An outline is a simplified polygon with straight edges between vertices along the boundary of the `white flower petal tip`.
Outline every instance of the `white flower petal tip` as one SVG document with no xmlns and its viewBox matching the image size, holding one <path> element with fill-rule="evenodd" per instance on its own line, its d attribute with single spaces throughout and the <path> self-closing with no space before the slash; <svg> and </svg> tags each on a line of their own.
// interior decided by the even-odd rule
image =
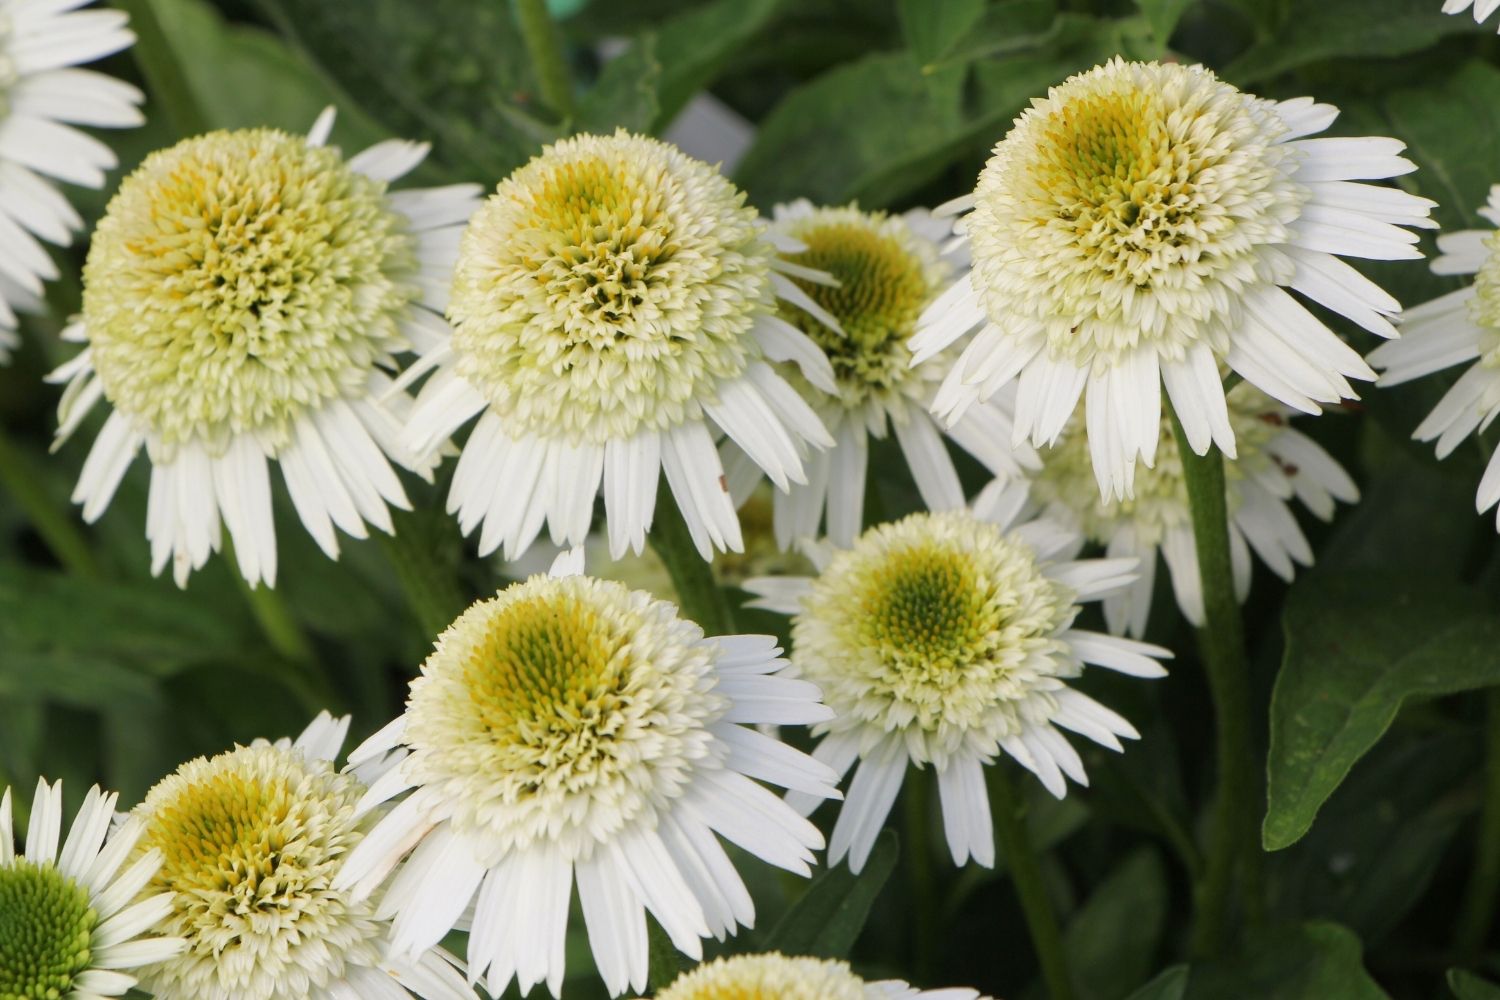
<svg viewBox="0 0 1500 1000">
<path fill-rule="evenodd" d="M 721 1000 L 725 997 L 815 997 L 821 1000 L 988 1000 L 972 989 L 954 988 L 932 991 L 920 991 L 901 981 L 891 980 L 869 982 L 856 975 L 845 961 L 785 956 L 779 953 L 739 955 L 716 959 L 684 973 L 656 994 L 657 1000 Z"/>
<path fill-rule="evenodd" d="M 742 550 L 743 541 L 714 437 L 727 435 L 781 488 L 807 481 L 808 454 L 834 443 L 819 417 L 768 362 L 790 362 L 800 377 L 832 390 L 833 368 L 805 334 L 775 316 L 777 293 L 797 294 L 765 225 L 719 172 L 660 141 L 619 132 L 610 136 L 579 135 L 553 145 L 505 180 L 472 218 L 458 244 L 450 314 L 456 329 L 423 351 L 410 380 L 427 375 L 408 423 L 404 442 L 416 454 L 428 454 L 477 416 L 456 468 L 448 504 L 466 533 L 479 529 L 479 549 L 517 559 L 546 527 L 553 543 L 567 548 L 584 542 L 601 492 L 612 552 L 642 551 L 663 476 L 701 554 Z"/>
<path fill-rule="evenodd" d="M 611 994 L 644 988 L 647 961 L 646 914 L 651 913 L 681 952 L 701 957 L 701 941 L 753 923 L 754 906 L 720 838 L 778 867 L 807 875 L 823 840 L 819 831 L 759 781 L 817 798 L 838 796 L 836 771 L 763 733 L 765 727 L 812 724 L 830 719 L 814 685 L 790 676 L 772 636 L 706 636 L 672 605 L 614 583 L 579 575 L 557 578 L 538 575 L 470 608 L 443 635 L 414 683 L 405 716 L 354 753 L 362 761 L 399 749 L 408 754 L 370 790 L 381 799 L 408 792 L 351 853 L 333 885 L 378 897 L 398 951 L 431 947 L 461 921 L 469 927 L 468 976 L 498 996 L 514 981 L 523 992 L 544 981 L 555 991 L 563 980 L 570 895 L 576 886 L 595 962 Z"/>
<path fill-rule="evenodd" d="M 86 461 L 73 497 L 90 521 L 105 511 L 134 458 L 144 447 L 152 468 L 146 527 L 155 573 L 170 566 L 180 586 L 229 540 L 247 582 L 275 586 L 278 560 L 271 496 L 272 466 L 278 465 L 300 521 L 327 555 L 338 557 L 338 532 L 357 538 L 392 529 L 390 510 L 411 508 L 395 466 L 429 478 L 442 446 L 429 455 L 413 455 L 400 440 L 409 400 L 380 369 L 418 337 L 445 340 L 446 282 L 437 276 L 452 265 L 460 225 L 477 202 L 473 192 L 446 188 L 390 192 L 385 186 L 415 154 L 412 148 L 383 144 L 349 161 L 325 143 L 333 122 L 330 108 L 305 138 L 265 128 L 213 133 L 150 155 L 124 182 L 91 239 L 80 320 L 70 331 L 86 348 L 53 375 L 67 384 L 59 410 L 58 444 L 65 441 L 102 399 L 111 411 Z M 218 227 L 250 228 L 257 238 L 225 245 Z M 215 331 L 225 350 L 201 351 L 203 330 Z M 281 275 L 275 288 L 262 288 L 264 274 Z"/>
<path fill-rule="evenodd" d="M 1145 634 L 1159 554 L 1164 558 L 1179 607 L 1190 621 L 1202 622 L 1203 608 L 1187 492 L 1178 446 L 1166 416 L 1162 416 L 1155 466 L 1137 468 L 1133 476 L 1134 498 L 1128 501 L 1102 496 L 1091 486 L 1096 480 L 1088 428 L 1076 417 L 1066 425 L 1055 446 L 1041 450 L 1042 468 L 1031 481 L 1030 496 L 1049 517 L 1104 548 L 1110 557 L 1137 559 L 1133 579 L 1110 594 L 1095 594 L 1084 580 L 1079 589 L 1080 600 L 1101 600 L 1110 631 L 1138 637 Z M 1353 503 L 1359 491 L 1346 471 L 1321 446 L 1291 425 L 1292 410 L 1249 384 L 1239 384 L 1230 391 L 1222 411 L 1213 413 L 1201 445 L 1227 438 L 1237 443 L 1234 457 L 1226 456 L 1227 498 L 1236 589 L 1242 601 L 1249 591 L 1252 553 L 1279 575 L 1290 580 L 1298 565 L 1311 565 L 1313 552 L 1291 509 L 1296 501 L 1322 520 L 1331 519 L 1337 502 Z M 1199 401 L 1189 387 L 1176 394 Z"/>
<path fill-rule="evenodd" d="M 1348 380 L 1375 378 L 1365 361 L 1300 302 L 1294 292 L 1381 336 L 1394 336 L 1395 300 L 1339 258 L 1388 260 L 1420 257 L 1411 228 L 1430 228 L 1433 203 L 1392 187 L 1367 184 L 1414 170 L 1396 139 L 1311 137 L 1331 125 L 1338 111 L 1304 97 L 1278 104 L 1236 90 L 1202 67 L 1114 60 L 1061 83 L 1024 112 L 987 163 L 960 228 L 973 252 L 973 268 L 928 309 L 911 342 L 917 357 L 932 356 L 977 328 L 933 403 L 933 411 L 946 421 L 1015 382 L 1015 436 L 1040 447 L 1053 442 L 1083 397 L 1096 479 L 1105 498 L 1130 498 L 1136 461 L 1151 464 L 1160 434 L 1161 397 L 1164 386 L 1197 451 L 1212 441 L 1232 455 L 1235 434 L 1226 417 L 1220 367 L 1226 366 L 1288 407 L 1310 413 L 1355 395 Z M 1114 148 L 1094 136 L 1128 136 L 1134 151 L 1128 168 L 1062 150 Z M 1105 234 L 1081 248 L 1079 233 Z M 1212 174 L 1210 185 L 1185 181 Z"/>
<path fill-rule="evenodd" d="M 1073 629 L 1081 600 L 1109 600 L 1136 584 L 1136 558 L 1073 560 L 1083 541 L 1075 532 L 1051 520 L 1025 520 L 1026 486 L 993 484 L 974 509 L 918 514 L 865 532 L 848 548 L 833 551 L 815 579 L 767 578 L 745 583 L 764 606 L 792 615 L 793 663 L 800 676 L 818 687 L 834 716 L 812 730 L 821 740 L 813 756 L 840 777 L 854 770 L 829 842 L 829 863 L 848 858 L 852 871 L 861 871 L 911 766 L 935 767 L 945 828 L 954 862 L 993 865 L 995 848 L 983 770 L 1003 751 L 1034 772 L 1052 794 L 1065 795 L 1067 779 L 1086 785 L 1081 759 L 1060 731 L 1069 730 L 1114 750 L 1137 733 L 1124 719 L 1066 685 L 1089 664 L 1144 678 L 1164 676 L 1165 648 Z M 795 790 L 787 799 L 805 816 L 820 802 Z"/>
<path fill-rule="evenodd" d="M 62 784 L 39 781 L 33 801 L 24 854 L 17 854 L 12 821 L 12 792 L 8 787 L 0 797 L 0 897 L 5 925 L 26 932 L 5 943 L 3 981 L 62 998 L 119 997 L 135 986 L 139 968 L 173 957 L 185 948 L 183 939 L 157 935 L 159 921 L 170 901 L 158 894 L 142 893 L 164 861 L 159 853 L 138 848 L 139 825 L 127 822 L 111 828 L 117 796 L 92 787 L 69 827 L 63 828 Z"/>
</svg>

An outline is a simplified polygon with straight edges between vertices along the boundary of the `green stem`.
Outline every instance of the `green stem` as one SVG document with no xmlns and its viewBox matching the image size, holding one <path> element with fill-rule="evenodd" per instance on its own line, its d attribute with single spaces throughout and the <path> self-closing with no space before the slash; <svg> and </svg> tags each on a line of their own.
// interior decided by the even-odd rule
<svg viewBox="0 0 1500 1000">
<path fill-rule="evenodd" d="M 1242 620 L 1234 590 L 1223 457 L 1215 445 L 1203 456 L 1195 454 L 1174 411 L 1170 416 L 1182 461 L 1191 514 L 1206 622 L 1198 637 L 1214 708 L 1216 724 L 1217 791 L 1204 875 L 1196 890 L 1198 916 L 1192 943 L 1195 955 L 1215 954 L 1225 944 L 1237 873 L 1248 911 L 1255 912 L 1254 900 L 1259 890 L 1258 870 L 1261 851 L 1256 832 L 1257 798 L 1254 746 L 1251 730 L 1252 708 Z"/>
<path fill-rule="evenodd" d="M 1484 795 L 1479 822 L 1475 859 L 1455 931 L 1455 947 L 1459 963 L 1469 965 L 1479 960 L 1493 922 L 1497 891 L 1500 891 L 1500 688 L 1491 687 L 1486 693 Z"/>
<path fill-rule="evenodd" d="M 699 555 L 676 501 L 663 475 L 660 483 L 649 541 L 664 563 L 677 593 L 679 605 L 686 616 L 696 622 L 710 635 L 728 635 L 734 632 L 733 615 L 725 594 L 714 578 L 711 565 Z"/>
<path fill-rule="evenodd" d="M 1075 993 L 1058 923 L 1050 901 L 1037 854 L 1031 842 L 1023 817 L 1023 804 L 1017 796 L 1006 770 L 1008 762 L 1002 759 L 986 769 L 992 805 L 995 830 L 1006 867 L 1018 896 L 1039 962 L 1050 1000 L 1073 1000 Z"/>
<path fill-rule="evenodd" d="M 932 789 L 933 769 L 913 769 L 908 770 L 903 793 L 905 815 L 903 845 L 908 874 L 916 910 L 913 943 L 915 951 L 913 966 L 914 981 L 929 981 L 936 971 L 942 921 L 930 834 L 932 818 L 930 810 L 933 803 Z"/>
<path fill-rule="evenodd" d="M 74 576 L 99 577 L 100 571 L 92 547 L 67 508 L 61 508 L 41 485 L 43 478 L 26 454 L 0 426 L 0 482 L 16 501 L 32 526 L 62 567 Z"/>
<path fill-rule="evenodd" d="M 245 599 L 247 607 L 283 667 L 282 680 L 310 710 L 327 709 L 335 712 L 343 708 L 343 700 L 319 670 L 316 654 L 311 642 L 293 615 L 279 592 L 263 585 L 251 586 L 240 571 L 232 543 L 225 539 L 224 552 L 231 574 Z"/>
<path fill-rule="evenodd" d="M 667 934 L 655 920 L 648 916 L 647 920 L 648 938 L 648 983 L 652 993 L 659 993 L 677 979 L 683 970 L 682 957 L 673 944 Z"/>
<path fill-rule="evenodd" d="M 393 518 L 395 530 L 393 535 L 380 535 L 381 543 L 419 627 L 427 638 L 432 639 L 447 629 L 471 602 L 458 582 L 456 561 L 443 557 L 443 539 L 437 533 L 435 519 L 422 516 L 420 512 L 396 512 Z M 443 518 L 443 526 L 452 524 Z"/>
<path fill-rule="evenodd" d="M 128 12 L 131 28 L 138 37 L 132 51 L 155 101 L 165 113 L 180 136 L 192 136 L 208 131 L 210 123 L 197 100 L 185 71 L 163 29 L 152 0 L 115 0 L 116 6 Z"/>
<path fill-rule="evenodd" d="M 543 97 L 547 104 L 563 118 L 570 118 L 575 110 L 571 80 L 564 54 L 561 36 L 547 8 L 546 0 L 515 0 L 519 25 Z"/>
</svg>

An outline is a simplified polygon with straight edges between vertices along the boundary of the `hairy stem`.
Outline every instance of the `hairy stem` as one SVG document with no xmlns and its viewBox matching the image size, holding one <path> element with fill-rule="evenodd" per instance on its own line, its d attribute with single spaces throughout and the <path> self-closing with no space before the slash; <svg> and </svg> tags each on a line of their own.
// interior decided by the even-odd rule
<svg viewBox="0 0 1500 1000">
<path fill-rule="evenodd" d="M 1058 922 L 1049 897 L 1038 858 L 1025 826 L 1022 805 L 1006 772 L 1008 761 L 1001 759 L 987 769 L 995 829 L 1006 867 L 1019 898 L 1050 1000 L 1073 1000 L 1075 992 Z"/>
<path fill-rule="evenodd" d="M 571 117 L 575 110 L 571 80 L 564 54 L 561 36 L 547 8 L 546 0 L 515 0 L 519 25 L 543 98 L 550 107 L 564 118 Z"/>
</svg>

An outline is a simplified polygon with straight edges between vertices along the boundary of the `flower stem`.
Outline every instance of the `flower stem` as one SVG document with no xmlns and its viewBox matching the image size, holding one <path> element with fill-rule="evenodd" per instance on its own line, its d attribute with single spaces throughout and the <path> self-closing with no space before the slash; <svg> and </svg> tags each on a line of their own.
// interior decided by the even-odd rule
<svg viewBox="0 0 1500 1000">
<path fill-rule="evenodd" d="M 433 639 L 446 630 L 470 603 L 458 581 L 456 560 L 444 557 L 443 541 L 437 519 L 425 517 L 421 511 L 403 512 L 393 512 L 394 534 L 378 536 L 415 619 L 426 638 Z M 451 525 L 446 519 L 441 519 L 444 526 Z"/>
<path fill-rule="evenodd" d="M 256 623 L 280 661 L 283 682 L 310 710 L 327 709 L 335 712 L 343 707 L 343 700 L 319 670 L 316 654 L 311 642 L 289 609 L 280 592 L 264 585 L 251 586 L 241 573 L 232 543 L 225 539 L 224 554 L 230 571 Z"/>
<path fill-rule="evenodd" d="M 543 98 L 552 109 L 564 118 L 571 117 L 575 111 L 571 80 L 564 55 L 560 33 L 547 8 L 546 0 L 515 0 L 519 25 Z"/>
<path fill-rule="evenodd" d="M 116 5 L 128 12 L 131 28 L 138 38 L 132 50 L 153 98 L 166 114 L 179 136 L 194 136 L 208 131 L 210 124 L 194 93 L 185 71 L 163 29 L 152 0 L 115 0 Z"/>
<path fill-rule="evenodd" d="M 71 574 L 84 577 L 98 577 L 101 573 L 91 545 L 68 510 L 60 507 L 41 485 L 42 478 L 24 451 L 14 442 L 0 424 L 0 482 L 24 512 L 29 522 L 61 566 Z"/>
<path fill-rule="evenodd" d="M 1500 688 L 1491 687 L 1485 695 L 1485 783 L 1473 867 L 1455 931 L 1455 950 L 1459 964 L 1471 964 L 1479 959 L 1492 926 L 1497 892 L 1500 888 Z"/>
<path fill-rule="evenodd" d="M 682 957 L 673 944 L 664 929 L 649 915 L 647 919 L 648 941 L 648 983 L 652 993 L 658 993 L 674 982 L 683 970 Z"/>
<path fill-rule="evenodd" d="M 915 952 L 912 970 L 917 980 L 930 980 L 936 970 L 942 923 L 930 833 L 932 817 L 931 808 L 933 804 L 932 787 L 935 771 L 930 767 L 921 769 L 913 768 L 908 771 L 903 792 L 905 814 L 903 844 L 908 876 L 915 903 L 913 946 Z"/>
<path fill-rule="evenodd" d="M 1002 759 L 986 769 L 992 805 L 995 830 L 1007 869 L 1017 893 L 1039 962 L 1050 1000 L 1073 1000 L 1075 993 L 1058 923 L 1050 901 L 1037 855 L 1027 832 L 1023 817 L 1023 804 L 1017 796 L 1006 771 L 1006 762 Z"/>
<path fill-rule="evenodd" d="M 1184 470 L 1203 596 L 1205 624 L 1198 634 L 1216 719 L 1217 790 L 1204 875 L 1196 890 L 1198 916 L 1192 942 L 1195 955 L 1218 953 L 1225 943 L 1237 872 L 1248 911 L 1254 909 L 1252 897 L 1257 893 L 1260 850 L 1256 828 L 1257 781 L 1251 725 L 1252 709 L 1242 621 L 1233 581 L 1223 456 L 1215 445 L 1204 456 L 1195 454 L 1174 411 L 1170 415 Z"/>
<path fill-rule="evenodd" d="M 698 553 L 674 496 L 664 477 L 660 483 L 649 541 L 664 563 L 677 593 L 680 607 L 686 616 L 699 624 L 708 635 L 728 635 L 734 632 L 733 614 L 725 595 L 713 575 L 711 564 Z"/>
</svg>

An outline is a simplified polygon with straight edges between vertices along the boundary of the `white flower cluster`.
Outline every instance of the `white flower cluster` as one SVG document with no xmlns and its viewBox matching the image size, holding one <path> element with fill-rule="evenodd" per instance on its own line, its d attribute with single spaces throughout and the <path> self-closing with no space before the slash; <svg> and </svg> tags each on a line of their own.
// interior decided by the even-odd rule
<svg viewBox="0 0 1500 1000">
<path fill-rule="evenodd" d="M 1286 579 L 1312 555 L 1289 501 L 1325 518 L 1358 495 L 1352 479 L 1291 418 L 1349 398 L 1375 372 L 1308 304 L 1393 338 L 1398 302 L 1340 258 L 1410 259 L 1433 203 L 1378 182 L 1413 170 L 1394 138 L 1319 138 L 1338 111 L 1305 98 L 1274 103 L 1237 90 L 1201 67 L 1113 60 L 1050 90 L 999 141 L 972 194 L 937 212 L 897 215 L 795 201 L 763 220 L 720 172 L 649 136 L 580 134 L 547 147 L 482 201 L 478 186 L 403 187 L 428 147 L 392 139 L 348 158 L 330 142 L 331 110 L 303 136 L 265 128 L 209 133 L 153 154 L 122 182 L 89 242 L 81 313 L 64 334 L 82 350 L 60 368 L 59 445 L 105 408 L 73 497 L 89 521 L 101 516 L 142 450 L 151 464 L 146 528 L 153 565 L 182 584 L 228 541 L 249 584 L 276 584 L 273 465 L 299 520 L 328 556 L 411 505 L 399 469 L 428 478 L 454 453 L 447 507 L 481 552 L 518 560 L 545 532 L 563 550 L 588 541 L 599 497 L 608 556 L 642 552 L 661 503 L 671 503 L 701 557 L 746 548 L 738 507 L 767 478 L 776 543 L 805 551 L 817 573 L 749 578 L 755 605 L 790 616 L 791 652 L 766 635 L 708 635 L 668 600 L 581 572 L 577 555 L 471 606 L 439 636 L 397 717 L 336 766 L 349 722 L 321 716 L 297 742 L 258 743 L 187 763 L 157 785 L 108 839 L 113 799 L 93 791 L 59 852 L 60 790 L 40 788 L 23 856 L 14 849 L 8 791 L 0 811 L 0 926 L 26 926 L 23 947 L 0 942 L 0 996 L 88 998 L 141 987 L 163 998 L 230 1000 L 465 998 L 562 984 L 574 892 L 597 968 L 612 996 L 648 986 L 648 915 L 687 956 L 755 921 L 755 904 L 726 847 L 807 876 L 825 839 L 809 817 L 823 801 L 843 799 L 828 842 L 831 861 L 862 868 L 911 768 L 934 771 L 952 861 L 996 864 L 986 769 L 1009 757 L 1058 797 L 1089 778 L 1067 732 L 1117 752 L 1137 730 L 1078 686 L 1088 667 L 1159 678 L 1169 650 L 1143 641 L 1159 551 L 1184 615 L 1200 623 L 1204 605 L 1181 448 L 1225 456 L 1234 580 L 1243 597 L 1254 554 Z M 102 76 L 57 73 L 130 44 L 121 16 L 64 13 L 76 3 L 3 0 L 9 60 L 0 159 L 0 348 L 52 269 L 37 240 L 65 243 L 79 219 L 41 176 L 102 186 L 108 150 L 63 124 L 133 125 L 140 94 Z M 1370 355 L 1391 383 L 1475 362 L 1418 432 L 1445 452 L 1500 413 L 1500 237 L 1472 231 L 1443 237 L 1436 270 L 1475 282 L 1407 314 L 1408 333 Z M 734 996 L 974 999 L 977 993 L 865 982 L 842 964 L 764 954 L 705 964 L 657 994 L 665 1000 Z M 886 524 L 866 522 L 872 450 L 891 435 L 925 509 Z M 1478 489 L 1481 510 L 1500 502 L 1500 465 L 1493 460 Z M 780 727 L 811 727 L 812 755 L 781 741 Z M 441 948 L 453 930 L 468 934 L 463 961 Z M 1105 631 L 1079 622 L 1099 602 Z M 991 482 L 966 490 L 962 467 Z M 1500 187 L 1484 214 L 1500 224 Z"/>
</svg>

